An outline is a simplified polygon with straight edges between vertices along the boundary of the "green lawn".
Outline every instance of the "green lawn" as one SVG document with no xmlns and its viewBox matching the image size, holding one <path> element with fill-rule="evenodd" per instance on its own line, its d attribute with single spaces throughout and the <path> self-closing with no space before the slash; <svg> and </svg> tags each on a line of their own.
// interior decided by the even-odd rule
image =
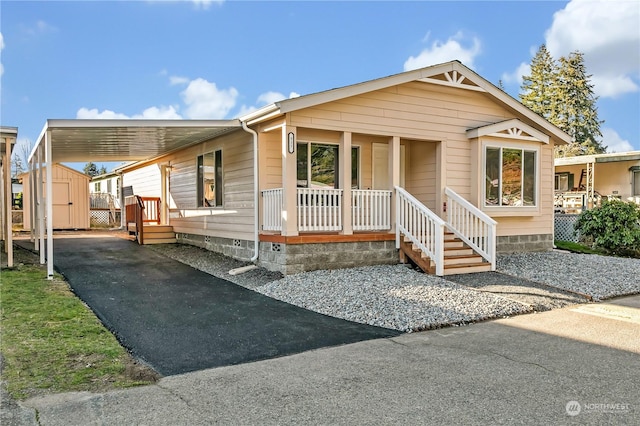
<svg viewBox="0 0 640 426">
<path fill-rule="evenodd" d="M 607 255 L 606 251 L 591 248 L 581 244 L 568 241 L 563 241 L 557 240 L 553 242 L 558 249 L 570 251 L 576 253 L 594 254 Z"/>
<path fill-rule="evenodd" d="M 46 280 L 46 270 L 39 264 L 20 264 L 17 268 L 2 270 L 0 280 L 0 314 L 1 328 L 0 351 L 4 358 L 3 380 L 10 394 L 18 400 L 42 394 L 84 390 L 100 391 L 149 383 L 157 379 L 157 375 L 147 367 L 137 364 L 109 331 L 103 326 L 90 309 L 71 292 L 67 283 L 57 274 L 53 280 Z"/>
</svg>

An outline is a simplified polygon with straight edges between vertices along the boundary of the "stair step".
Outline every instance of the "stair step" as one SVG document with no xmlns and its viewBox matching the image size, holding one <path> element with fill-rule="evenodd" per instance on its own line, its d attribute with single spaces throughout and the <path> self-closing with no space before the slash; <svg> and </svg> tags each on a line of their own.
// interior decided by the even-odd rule
<svg viewBox="0 0 640 426">
<path fill-rule="evenodd" d="M 145 234 L 158 233 L 162 233 L 173 232 L 173 227 L 169 225 L 146 225 L 145 224 L 144 229 Z"/>
<path fill-rule="evenodd" d="M 466 246 L 465 247 L 459 248 L 445 248 L 445 257 L 449 256 L 462 255 L 473 255 L 474 253 L 473 249 L 470 248 Z"/>
<path fill-rule="evenodd" d="M 166 244 L 177 243 L 177 242 L 176 238 L 162 238 L 154 239 L 156 238 L 149 239 L 145 237 L 144 241 L 144 245 L 155 244 Z"/>
<path fill-rule="evenodd" d="M 466 263 L 455 265 L 449 265 L 444 268 L 444 275 L 449 275 L 462 274 L 482 272 L 487 272 L 491 271 L 491 264 L 486 262 L 477 262 L 475 263 Z"/>
<path fill-rule="evenodd" d="M 450 266 L 459 265 L 471 264 L 478 263 L 483 263 L 483 258 L 479 255 L 459 255 L 447 256 L 445 253 L 444 261 L 445 269 Z"/>
<path fill-rule="evenodd" d="M 148 232 L 145 228 L 144 238 L 145 240 L 152 239 L 171 239 L 171 238 L 175 239 L 175 232 Z"/>
</svg>

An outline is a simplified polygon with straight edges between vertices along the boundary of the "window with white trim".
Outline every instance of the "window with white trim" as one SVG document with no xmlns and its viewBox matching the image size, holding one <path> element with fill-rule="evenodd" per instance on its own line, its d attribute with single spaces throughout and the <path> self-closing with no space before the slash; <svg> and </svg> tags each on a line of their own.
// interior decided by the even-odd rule
<svg viewBox="0 0 640 426">
<path fill-rule="evenodd" d="M 640 196 L 640 170 L 633 170 L 633 181 L 632 179 L 633 185 L 633 196 Z"/>
<path fill-rule="evenodd" d="M 222 206 L 223 191 L 222 154 L 222 150 L 217 150 L 197 157 L 197 207 L 215 207 Z"/>
<path fill-rule="evenodd" d="M 484 207 L 537 207 L 538 180 L 537 175 L 537 151 L 519 148 L 495 146 L 485 146 L 485 176 Z"/>
<path fill-rule="evenodd" d="M 333 189 L 338 188 L 339 176 L 339 146 L 335 145 L 312 143 L 301 142 L 297 144 L 297 186 L 303 188 L 329 188 Z M 351 154 L 351 189 L 358 189 L 359 185 L 359 147 L 352 147 Z"/>
</svg>

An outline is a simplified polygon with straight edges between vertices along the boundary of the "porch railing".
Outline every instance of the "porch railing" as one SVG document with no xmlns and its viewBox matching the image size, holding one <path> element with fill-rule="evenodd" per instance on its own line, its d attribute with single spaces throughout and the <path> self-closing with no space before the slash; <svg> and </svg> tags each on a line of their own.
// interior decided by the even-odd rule
<svg viewBox="0 0 640 426">
<path fill-rule="evenodd" d="M 445 222 L 438 216 L 405 190 L 399 187 L 395 187 L 396 191 L 396 246 L 400 249 L 400 238 L 402 234 L 424 253 L 435 263 L 436 275 L 440 276 L 444 275 L 444 242 Z"/>
<path fill-rule="evenodd" d="M 276 189 L 262 190 L 263 202 L 263 230 L 272 231 L 282 231 L 282 218 L 283 196 L 283 188 L 278 188 Z"/>
<path fill-rule="evenodd" d="M 136 195 L 125 197 L 125 204 L 126 224 L 135 223 L 137 239 L 139 244 L 144 244 L 144 223 L 155 223 L 160 224 L 161 220 L 160 209 L 160 197 L 144 197 Z"/>
<path fill-rule="evenodd" d="M 496 271 L 496 230 L 497 222 L 449 188 L 445 188 L 445 194 L 447 198 L 447 220 L 449 227 L 454 234 L 473 249 L 491 264 L 491 270 Z"/>
<path fill-rule="evenodd" d="M 342 229 L 342 189 L 297 188 L 298 227 L 299 231 L 338 231 Z"/>
<path fill-rule="evenodd" d="M 391 229 L 390 216 L 392 191 L 382 190 L 351 190 L 352 222 L 352 229 L 355 231 L 378 231 Z"/>
</svg>

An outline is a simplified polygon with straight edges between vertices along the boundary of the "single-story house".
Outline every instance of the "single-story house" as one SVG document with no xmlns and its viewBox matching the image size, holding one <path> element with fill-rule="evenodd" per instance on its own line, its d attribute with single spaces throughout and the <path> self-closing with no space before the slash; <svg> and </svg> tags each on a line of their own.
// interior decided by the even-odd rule
<svg viewBox="0 0 640 426">
<path fill-rule="evenodd" d="M 556 209 L 565 212 L 579 212 L 585 208 L 590 208 L 597 204 L 602 197 L 611 198 L 640 203 L 640 151 L 600 154 L 560 158 L 555 158 L 555 174 L 554 178 L 555 200 Z"/>
<path fill-rule="evenodd" d="M 12 221 L 12 210 L 13 204 L 11 170 L 11 156 L 12 148 L 16 142 L 18 131 L 16 127 L 1 126 L 0 129 L 0 238 L 3 242 L 3 249 L 7 256 L 7 267 L 13 267 L 13 253 L 12 238 L 13 234 Z"/>
<path fill-rule="evenodd" d="M 53 229 L 69 230 L 74 229 L 90 229 L 89 188 L 89 176 L 62 164 L 55 163 L 52 167 L 52 210 Z M 19 176 L 23 185 L 23 227 L 27 232 L 32 229 L 33 218 L 31 213 L 32 195 L 32 184 L 29 173 L 25 173 Z M 43 183 L 46 183 L 46 168 L 42 169 Z M 43 184 L 42 191 L 43 195 L 46 199 L 47 188 Z"/>
<path fill-rule="evenodd" d="M 467 268 L 471 271 L 495 268 L 495 252 L 546 250 L 553 247 L 553 147 L 570 141 L 569 136 L 457 61 L 438 65 L 310 95 L 280 101 L 239 118 L 239 122 L 216 137 L 150 160 L 122 167 L 124 185 L 133 186 L 135 195 L 161 198 L 162 223 L 171 224 L 179 242 L 197 245 L 289 274 L 316 269 L 398 262 L 398 249 L 416 262 L 429 257 L 428 268 L 439 274 L 463 272 L 455 264 L 466 265 L 469 246 L 488 263 L 489 268 Z M 462 240 L 464 247 L 455 247 L 454 239 Z"/>
</svg>

